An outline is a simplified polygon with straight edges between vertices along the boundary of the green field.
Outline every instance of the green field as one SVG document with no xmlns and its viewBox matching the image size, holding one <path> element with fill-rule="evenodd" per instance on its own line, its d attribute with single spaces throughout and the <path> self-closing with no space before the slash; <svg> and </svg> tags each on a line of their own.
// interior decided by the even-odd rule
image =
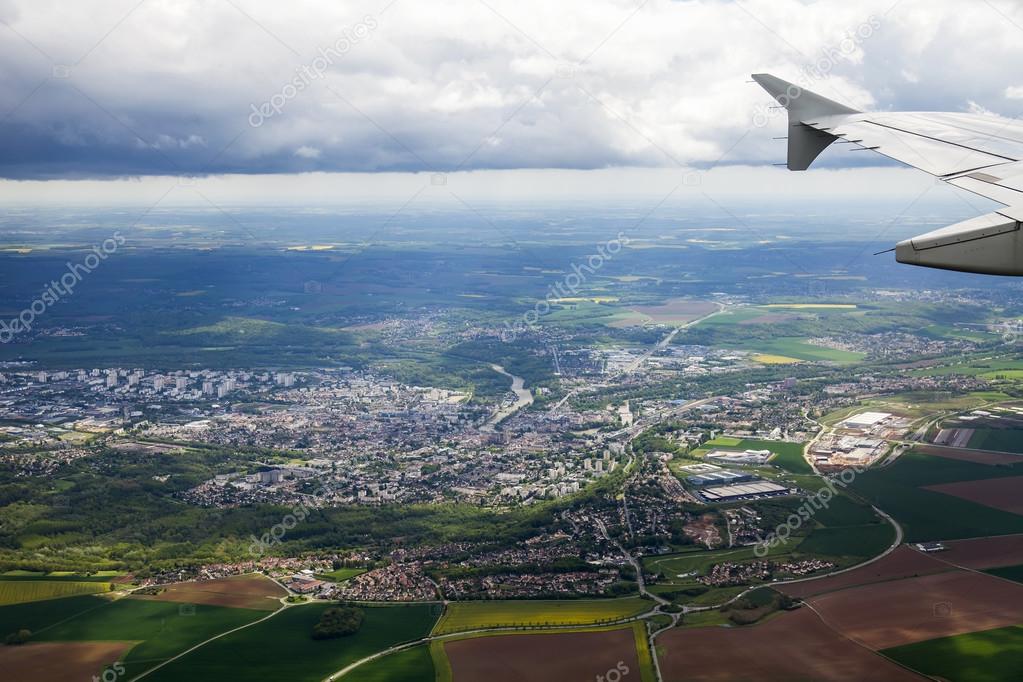
<svg viewBox="0 0 1023 682">
<path fill-rule="evenodd" d="M 28 581 L 32 580 L 51 581 L 94 582 L 108 582 L 113 578 L 124 575 L 117 571 L 98 571 L 91 574 L 67 572 L 54 572 L 48 573 L 33 571 L 13 570 L 0 574 L 0 581 Z"/>
<path fill-rule="evenodd" d="M 633 616 L 652 609 L 652 602 L 637 597 L 619 599 L 547 601 L 535 600 L 521 600 L 458 602 L 450 603 L 432 634 L 444 634 L 489 627 L 510 626 L 581 625 L 598 624 Z"/>
<path fill-rule="evenodd" d="M 110 591 L 110 586 L 109 582 L 58 580 L 54 581 L 36 580 L 9 580 L 0 580 L 0 606 L 5 605 L 67 597 L 77 595 L 103 593 Z"/>
<path fill-rule="evenodd" d="M 204 605 L 193 605 L 128 598 L 123 598 L 80 613 L 68 619 L 36 632 L 33 641 L 103 641 L 114 640 L 139 642 L 125 658 L 128 677 L 133 676 L 215 635 L 251 622 L 267 615 L 265 611 L 229 608 Z"/>
<path fill-rule="evenodd" d="M 1023 532 L 1023 520 L 1020 516 L 981 505 L 956 497 L 929 490 L 923 490 L 922 486 L 999 477 L 1023 475 L 1023 465 L 993 466 L 953 460 L 911 452 L 904 455 L 891 467 L 871 470 L 860 474 L 851 485 L 852 489 L 866 500 L 891 514 L 903 526 L 908 542 L 990 536 Z"/>
<path fill-rule="evenodd" d="M 1023 454 L 1023 431 L 1015 429 L 986 429 L 980 428 L 975 430 L 969 442 L 970 448 Z"/>
<path fill-rule="evenodd" d="M 346 680 L 357 680 L 361 682 L 435 682 L 436 673 L 429 646 L 424 644 L 400 651 L 372 661 L 357 668 L 347 675 L 339 679 Z"/>
<path fill-rule="evenodd" d="M 334 582 L 342 582 L 362 574 L 366 572 L 367 569 L 361 568 L 342 568 L 326 573 L 317 574 L 317 577 Z"/>
<path fill-rule="evenodd" d="M 74 617 L 84 612 L 109 606 L 112 602 L 107 598 L 89 595 L 0 606 L 0 631 L 3 635 L 25 628 L 37 633 L 57 623 Z"/>
<path fill-rule="evenodd" d="M 800 360 L 820 362 L 829 362 L 843 364 L 850 364 L 862 360 L 865 356 L 861 353 L 856 353 L 819 346 L 808 343 L 803 339 L 795 337 L 783 337 L 765 341 L 751 341 L 744 349 L 767 355 L 776 355 Z"/>
<path fill-rule="evenodd" d="M 770 460 L 770 464 L 796 474 L 812 474 L 812 469 L 803 457 L 804 444 L 800 443 L 751 439 L 741 439 L 726 437 L 720 437 L 702 444 L 701 450 L 708 449 L 734 450 L 738 451 L 751 450 L 769 450 L 776 455 Z"/>
<path fill-rule="evenodd" d="M 287 680 L 291 682 L 316 682 L 351 663 L 396 644 L 418 639 L 427 635 L 435 621 L 432 605 L 364 606 L 365 618 L 359 631 L 352 635 L 335 639 L 315 640 L 310 636 L 313 627 L 330 604 L 311 603 L 288 608 L 266 621 L 219 639 L 160 669 L 146 679 L 152 682 L 186 680 L 193 682 L 221 682 L 226 679 L 235 682 L 262 682 L 266 680 Z M 360 668 L 350 679 L 363 679 Z"/>
<path fill-rule="evenodd" d="M 884 650 L 883 654 L 902 664 L 926 674 L 952 682 L 998 682 L 1023 679 L 1023 625 L 1002 628 L 932 640 Z"/>
<path fill-rule="evenodd" d="M 1023 583 L 1023 565 L 1011 566 L 986 569 L 985 572 L 998 577 L 1017 582 Z"/>
<path fill-rule="evenodd" d="M 895 538 L 895 529 L 888 523 L 875 523 L 865 525 L 819 528 L 815 528 L 799 547 L 801 554 L 837 557 L 866 558 L 880 554 L 891 545 Z"/>
</svg>

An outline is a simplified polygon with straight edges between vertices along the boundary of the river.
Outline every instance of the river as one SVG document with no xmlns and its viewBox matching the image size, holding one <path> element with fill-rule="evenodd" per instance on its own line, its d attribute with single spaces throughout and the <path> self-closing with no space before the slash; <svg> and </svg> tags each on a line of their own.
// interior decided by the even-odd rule
<svg viewBox="0 0 1023 682">
<path fill-rule="evenodd" d="M 524 407 L 533 403 L 534 399 L 531 391 L 524 388 L 524 379 L 507 372 L 502 366 L 495 364 L 491 364 L 491 368 L 495 371 L 511 379 L 512 380 L 511 391 L 515 393 L 517 400 L 512 404 L 503 408 L 488 421 L 487 426 L 493 426 Z"/>
</svg>

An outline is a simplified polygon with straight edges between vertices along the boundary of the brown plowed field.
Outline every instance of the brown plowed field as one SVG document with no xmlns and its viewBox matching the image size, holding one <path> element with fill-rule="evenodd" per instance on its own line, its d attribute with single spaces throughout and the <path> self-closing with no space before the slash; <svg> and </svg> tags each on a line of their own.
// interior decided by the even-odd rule
<svg viewBox="0 0 1023 682">
<path fill-rule="evenodd" d="M 782 614 L 758 625 L 738 628 L 713 627 L 669 630 L 657 638 L 656 643 L 662 653 L 659 659 L 665 682 L 731 682 L 737 680 L 755 680 L 759 682 L 792 682 L 797 681 L 832 682 L 918 682 L 925 679 L 842 637 L 824 625 L 810 609 L 804 607 L 796 611 Z"/>
<path fill-rule="evenodd" d="M 935 445 L 927 445 L 914 448 L 919 452 L 929 455 L 942 457 L 948 459 L 958 460 L 990 465 L 1009 464 L 1017 464 L 1023 461 L 1023 456 L 991 451 L 946 447 Z"/>
<path fill-rule="evenodd" d="M 846 589 L 810 598 L 809 602 L 827 624 L 842 634 L 870 648 L 878 650 L 936 638 L 1023 623 L 1023 586 L 978 573 L 955 570 L 921 577 L 890 581 Z"/>
<path fill-rule="evenodd" d="M 794 597 L 807 597 L 856 586 L 954 570 L 950 566 L 903 545 L 887 556 L 867 566 L 831 577 L 799 582 L 787 585 L 778 585 L 774 587 Z"/>
<path fill-rule="evenodd" d="M 454 682 L 519 682 L 524 679 L 533 682 L 562 682 L 566 680 L 591 680 L 607 676 L 610 670 L 617 669 L 623 680 L 640 680 L 640 673 L 633 629 L 629 628 L 599 632 L 588 632 L 489 636 L 446 642 L 443 647 L 451 665 Z"/>
<path fill-rule="evenodd" d="M 265 610 L 273 610 L 280 607 L 279 598 L 286 596 L 286 591 L 270 579 L 259 575 L 243 575 L 204 581 L 178 583 L 166 586 L 165 590 L 158 595 L 152 596 L 140 596 L 136 598 L 176 602 Z"/>
<path fill-rule="evenodd" d="M 85 682 L 101 675 L 106 666 L 123 659 L 123 655 L 133 646 L 133 642 L 104 641 L 100 642 L 33 642 L 16 646 L 0 646 L 0 676 L 10 681 L 55 682 L 64 682 L 68 680 L 78 680 Z"/>
<path fill-rule="evenodd" d="M 1018 565 L 1023 564 L 1023 534 L 1017 535 L 950 541 L 943 543 L 948 549 L 935 555 L 939 559 L 962 566 L 975 569 L 983 569 Z"/>
<path fill-rule="evenodd" d="M 925 489 L 934 491 L 968 500 L 988 507 L 1023 515 L 1023 476 L 1008 477 L 959 482 L 929 486 L 925 486 Z"/>
</svg>

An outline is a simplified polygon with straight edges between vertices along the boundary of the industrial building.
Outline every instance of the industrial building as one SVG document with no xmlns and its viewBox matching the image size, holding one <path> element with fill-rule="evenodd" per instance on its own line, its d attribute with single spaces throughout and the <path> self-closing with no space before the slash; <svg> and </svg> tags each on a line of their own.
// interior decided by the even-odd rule
<svg viewBox="0 0 1023 682">
<path fill-rule="evenodd" d="M 694 475 L 686 478 L 686 482 L 692 486 L 697 487 L 702 487 L 725 484 L 728 485 L 757 480 L 756 476 L 750 474 L 721 470 Z"/>
<path fill-rule="evenodd" d="M 772 456 L 771 450 L 746 450 L 741 452 L 737 451 L 717 450 L 705 454 L 705 459 L 720 464 L 745 465 L 765 465 Z"/>
<path fill-rule="evenodd" d="M 747 499 L 755 499 L 785 495 L 791 492 L 789 488 L 770 481 L 758 480 L 753 482 L 705 488 L 701 489 L 698 494 L 707 502 L 723 502 Z"/>
</svg>

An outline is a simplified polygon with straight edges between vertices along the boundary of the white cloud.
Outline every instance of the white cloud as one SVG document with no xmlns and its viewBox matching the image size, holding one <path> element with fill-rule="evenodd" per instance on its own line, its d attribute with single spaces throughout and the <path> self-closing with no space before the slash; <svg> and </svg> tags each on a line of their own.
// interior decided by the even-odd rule
<svg viewBox="0 0 1023 682">
<path fill-rule="evenodd" d="M 1006 88 L 1005 93 L 1005 97 L 1009 99 L 1014 99 L 1016 100 L 1023 99 L 1023 85 L 1018 86 L 1010 86 Z"/>
<path fill-rule="evenodd" d="M 320 149 L 314 147 L 303 145 L 298 148 L 295 152 L 295 156 L 307 159 L 316 159 L 320 157 L 322 153 Z"/>
<path fill-rule="evenodd" d="M 368 171 L 474 168 L 596 168 L 621 165 L 644 166 L 707 165 L 716 161 L 762 163 L 778 161 L 782 117 L 763 129 L 753 128 L 755 110 L 773 104 L 762 90 L 745 82 L 751 72 L 772 72 L 860 108 L 961 110 L 964 101 L 1008 115 L 1021 87 L 1006 87 L 1009 74 L 990 65 L 1019 63 L 1023 56 L 1018 30 L 984 3 L 966 5 L 957 0 L 863 0 L 743 0 L 741 4 L 714 0 L 650 0 L 637 10 L 634 0 L 509 0 L 398 1 L 381 14 L 358 1 L 297 0 L 286 4 L 271 0 L 146 2 L 136 8 L 137 0 L 0 0 L 0 12 L 17 32 L 0 41 L 0 112 L 13 112 L 0 126 L 0 176 L 53 177 L 214 172 L 285 173 L 311 170 Z M 254 106 L 270 102 L 329 46 L 338 46 L 339 56 L 257 129 L 247 125 Z M 67 78 L 53 78 L 53 63 L 70 66 Z"/>
</svg>

